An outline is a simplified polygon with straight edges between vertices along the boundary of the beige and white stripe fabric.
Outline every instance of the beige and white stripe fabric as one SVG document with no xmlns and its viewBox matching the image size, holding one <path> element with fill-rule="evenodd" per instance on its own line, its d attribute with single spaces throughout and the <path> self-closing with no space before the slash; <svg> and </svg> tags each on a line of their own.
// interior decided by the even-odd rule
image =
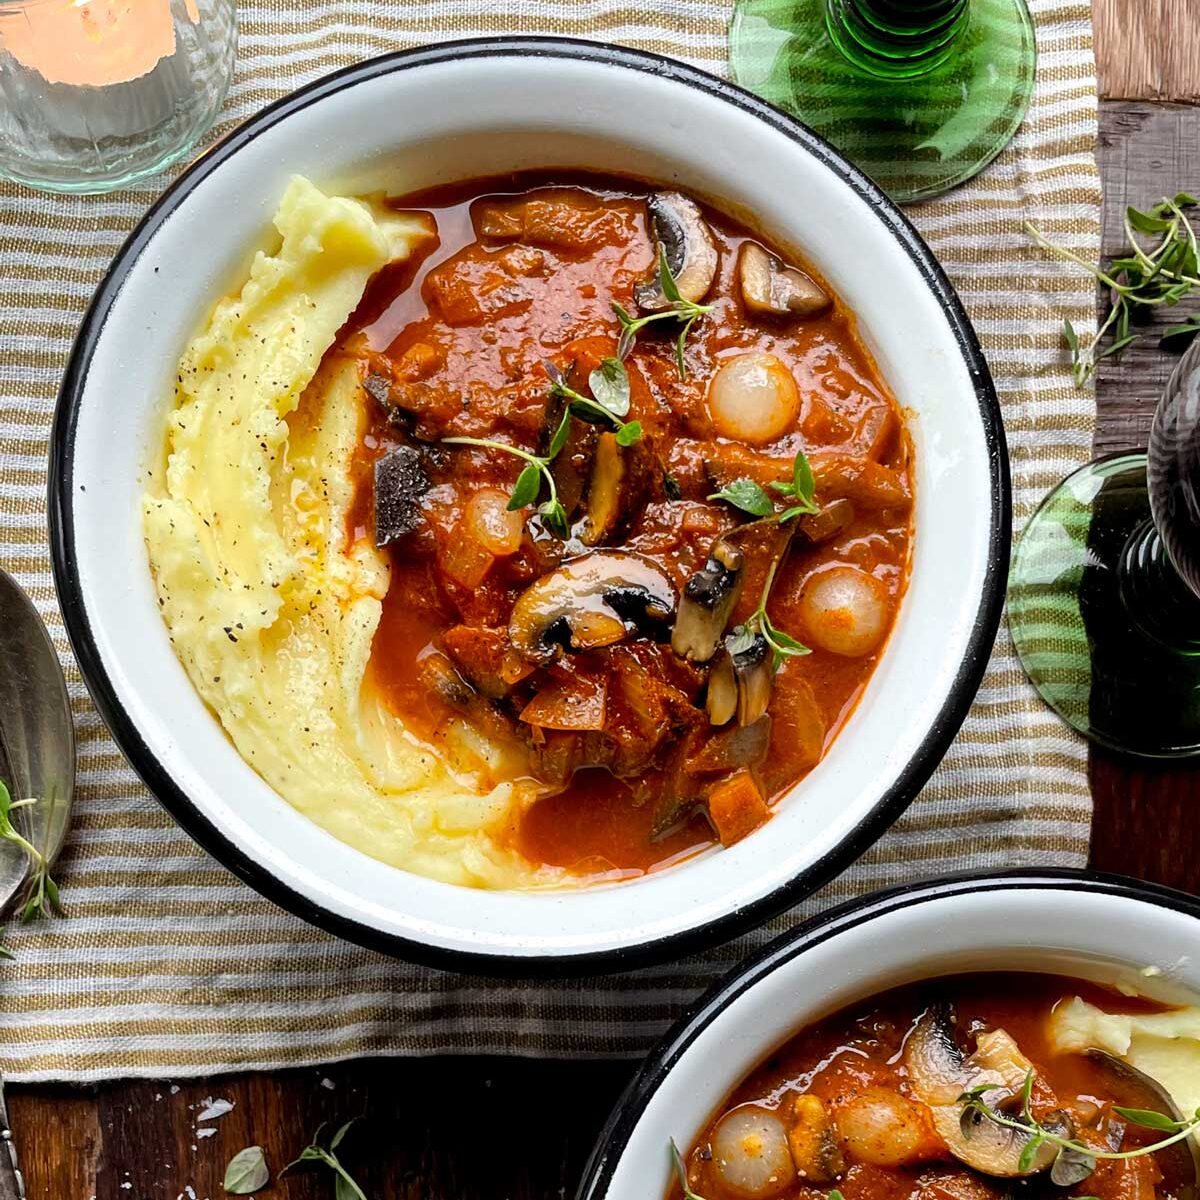
<svg viewBox="0 0 1200 1200">
<path fill-rule="evenodd" d="M 101 198 L 53 198 L 0 184 L 0 561 L 33 594 L 66 665 L 79 735 L 78 814 L 59 872 L 68 918 L 5 932 L 16 960 L 0 964 L 0 1070 L 18 1081 L 207 1074 L 225 1069 L 307 1064 L 355 1055 L 463 1052 L 600 1056 L 640 1054 L 703 986 L 766 938 L 825 905 L 878 887 L 953 870 L 1040 864 L 1081 865 L 1087 855 L 1090 815 L 1084 748 L 1035 700 L 1003 631 L 971 717 L 935 777 L 903 819 L 867 856 L 815 898 L 762 931 L 705 956 L 616 978 L 527 985 L 459 977 L 392 961 L 321 933 L 261 898 L 196 847 L 151 798 L 119 754 L 94 710 L 75 666 L 55 602 L 48 555 L 45 504 L 47 447 L 57 385 L 81 312 L 112 256 L 162 184 Z M 1026 218 L 1089 260 L 1099 248 L 1099 186 L 1094 160 L 1096 102 L 1087 0 L 1034 0 L 1040 52 L 1039 83 L 1029 118 L 1009 150 L 975 182 L 911 213 L 959 289 L 982 337 L 1002 400 L 1012 457 L 1017 528 L 1047 489 L 1090 455 L 1094 402 L 1073 388 L 1058 342 L 1062 317 L 1086 330 L 1093 318 L 1092 286 L 1032 250 L 1020 228 Z M 509 0 L 263 0 L 242 5 L 239 71 L 218 134 L 293 88 L 338 67 L 396 48 L 482 34 L 551 33 L 623 42 L 724 73 L 728 0 Z"/>
</svg>

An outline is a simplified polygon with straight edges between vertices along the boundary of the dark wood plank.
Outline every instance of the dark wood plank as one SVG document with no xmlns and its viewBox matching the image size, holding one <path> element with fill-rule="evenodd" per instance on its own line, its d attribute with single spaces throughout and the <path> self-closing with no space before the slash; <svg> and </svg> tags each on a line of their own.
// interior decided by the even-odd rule
<svg viewBox="0 0 1200 1200">
<path fill-rule="evenodd" d="M 1098 869 L 1129 874 L 1200 893 L 1200 824 L 1194 818 L 1200 797 L 1200 766 L 1184 763 L 1156 765 L 1120 757 L 1094 748 L 1089 759 L 1094 808 L 1091 862 Z M 1135 103 L 1102 103 L 1099 160 L 1105 192 L 1104 253 L 1122 253 L 1125 243 L 1122 217 L 1128 204 L 1142 207 L 1164 195 L 1200 188 L 1200 109 Z M 1128 349 L 1117 364 L 1107 359 L 1098 375 L 1096 449 L 1099 454 L 1146 445 L 1153 412 L 1177 357 L 1159 350 L 1157 329 L 1178 320 L 1178 309 L 1158 312 L 1143 338 Z"/>
<path fill-rule="evenodd" d="M 1127 245 L 1123 222 L 1126 206 L 1144 207 L 1178 191 L 1200 189 L 1200 108 L 1117 102 L 1102 104 L 1098 155 L 1105 194 L 1103 247 L 1106 255 L 1123 253 Z M 1096 452 L 1103 453 L 1146 445 L 1153 410 L 1177 358 L 1160 350 L 1158 344 L 1161 329 L 1178 321 L 1181 313 L 1197 307 L 1194 301 L 1183 306 L 1159 309 L 1139 340 L 1116 361 L 1104 359 L 1098 372 Z"/>
<path fill-rule="evenodd" d="M 218 1199 L 227 1160 L 246 1145 L 262 1145 L 274 1177 L 323 1121 L 329 1131 L 350 1118 L 361 1117 L 339 1149 L 339 1156 L 371 1200 L 499 1200 L 560 1200 L 571 1195 L 597 1134 L 633 1069 L 632 1064 L 442 1058 L 365 1060 L 313 1070 L 251 1074 L 176 1085 L 151 1081 L 118 1083 L 87 1092 L 60 1087 L 12 1088 L 10 1117 L 28 1176 L 30 1200 L 193 1200 Z M 327 1168 L 306 1167 L 275 1182 L 265 1194 L 272 1200 L 331 1200 L 334 1185 Z M 214 1135 L 198 1137 L 196 1117 L 210 1097 L 231 1100 L 234 1109 L 211 1123 Z"/>
<path fill-rule="evenodd" d="M 371 1060 L 311 1070 L 253 1074 L 182 1084 L 176 1093 L 163 1083 L 125 1082 L 85 1091 L 59 1087 L 10 1088 L 10 1111 L 34 1200 L 192 1200 L 223 1196 L 220 1184 L 228 1157 L 247 1144 L 262 1144 L 275 1171 L 299 1150 L 320 1121 L 334 1124 L 365 1112 L 370 1117 L 346 1144 L 345 1159 L 372 1199 L 437 1200 L 563 1200 L 570 1196 L 595 1136 L 633 1067 L 622 1063 L 569 1063 L 441 1058 L 428 1060 Z M 1200 795 L 1200 770 L 1186 766 L 1148 766 L 1096 753 L 1091 768 L 1096 804 L 1092 860 L 1095 866 L 1200 891 L 1200 823 L 1193 818 Z M 1126 104 L 1104 104 L 1100 157 L 1109 198 L 1105 247 L 1117 249 L 1114 213 L 1182 186 L 1200 187 L 1200 112 Z M 1106 365 L 1099 378 L 1097 448 L 1106 451 L 1144 444 L 1153 408 L 1171 365 L 1148 340 L 1146 347 L 1117 366 Z M 320 1173 L 288 1176 L 265 1194 L 273 1200 L 330 1200 L 333 1183 Z M 208 1097 L 228 1098 L 235 1106 L 208 1139 L 195 1137 L 196 1113 Z"/>
</svg>

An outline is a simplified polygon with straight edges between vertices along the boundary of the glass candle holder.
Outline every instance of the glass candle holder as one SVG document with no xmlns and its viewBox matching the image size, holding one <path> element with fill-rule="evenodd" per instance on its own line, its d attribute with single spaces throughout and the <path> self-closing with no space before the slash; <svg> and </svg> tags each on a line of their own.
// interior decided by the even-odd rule
<svg viewBox="0 0 1200 1200">
<path fill-rule="evenodd" d="M 58 192 L 93 193 L 115 189 L 157 172 L 186 154 L 212 123 L 224 99 L 233 73 L 237 36 L 235 0 L 0 0 L 0 175 L 31 186 Z"/>
</svg>

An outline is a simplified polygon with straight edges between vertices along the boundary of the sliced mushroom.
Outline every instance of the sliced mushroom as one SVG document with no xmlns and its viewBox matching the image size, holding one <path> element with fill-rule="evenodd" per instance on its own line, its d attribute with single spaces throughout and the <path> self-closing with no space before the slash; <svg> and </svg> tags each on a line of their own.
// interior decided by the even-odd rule
<svg viewBox="0 0 1200 1200">
<path fill-rule="evenodd" d="M 744 579 L 744 554 L 724 537 L 717 537 L 710 548 L 708 557 L 701 570 L 692 575 L 685 584 L 671 643 L 674 652 L 693 662 L 704 663 L 711 660 L 724 633 L 726 625 L 740 595 Z"/>
<path fill-rule="evenodd" d="M 737 720 L 740 725 L 747 726 L 756 722 L 766 713 L 770 700 L 774 673 L 769 646 L 761 634 L 756 634 L 747 646 L 736 646 L 732 638 L 728 640 L 729 652 L 738 686 Z"/>
<path fill-rule="evenodd" d="M 712 665 L 708 679 L 705 704 L 710 723 L 715 726 L 721 726 L 732 720 L 737 711 L 738 693 L 737 680 L 730 655 L 722 648 Z"/>
<path fill-rule="evenodd" d="M 971 1089 L 986 1085 L 990 1089 L 982 1095 L 983 1103 L 996 1109 L 1019 1095 L 1031 1065 L 1008 1034 L 1000 1029 L 978 1039 L 976 1052 L 968 1058 L 954 1036 L 952 1010 L 946 1005 L 934 1005 L 923 1014 L 906 1039 L 904 1053 L 907 1072 L 917 1098 L 929 1106 L 933 1127 L 956 1158 L 984 1174 L 1005 1178 L 1031 1175 L 1050 1167 L 1058 1151 L 1052 1143 L 1044 1143 L 1035 1154 L 1032 1162 L 1022 1171 L 1020 1160 L 1032 1134 L 1001 1125 L 971 1110 L 958 1098 Z M 1067 1129 L 1066 1137 L 1074 1134 L 1066 1116 L 1058 1113 L 1046 1126 Z"/>
<path fill-rule="evenodd" d="M 694 201 L 678 192 L 658 192 L 648 198 L 647 205 L 654 242 L 655 258 L 648 277 L 634 288 L 634 297 L 640 308 L 646 311 L 661 311 L 670 307 L 671 302 L 663 292 L 659 278 L 660 255 L 664 251 L 670 272 L 683 299 L 695 303 L 702 301 L 712 286 L 718 269 L 719 255 L 713 234 Z"/>
<path fill-rule="evenodd" d="M 411 446 L 399 446 L 376 460 L 374 468 L 374 517 L 376 546 L 382 547 L 412 532 L 423 521 L 422 501 L 429 487 L 429 479 L 419 452 Z"/>
<path fill-rule="evenodd" d="M 706 710 L 712 725 L 725 725 L 735 714 L 740 726 L 752 726 L 765 714 L 770 701 L 773 676 L 770 648 L 760 633 L 747 640 L 733 636 L 727 637 L 710 670 L 706 695 Z"/>
<path fill-rule="evenodd" d="M 494 741 L 516 741 L 519 735 L 513 722 L 498 708 L 487 700 L 465 681 L 445 655 L 435 651 L 423 655 L 417 666 L 418 679 L 427 690 L 449 707 L 458 711 L 479 731 Z"/>
<path fill-rule="evenodd" d="M 658 460 L 644 437 L 629 447 L 622 448 L 613 432 L 605 432 L 600 435 L 596 443 L 586 495 L 586 518 L 580 536 L 585 545 L 599 545 L 612 537 L 626 520 L 655 490 L 655 477 L 659 470 Z"/>
<path fill-rule="evenodd" d="M 578 651 L 616 644 L 636 630 L 662 635 L 676 610 L 676 593 L 669 579 L 656 565 L 636 554 L 613 551 L 598 551 L 569 561 L 525 590 L 512 609 L 509 626 L 509 639 L 520 657 L 539 666 L 548 666 L 568 651 Z"/>
<path fill-rule="evenodd" d="M 1168 1091 L 1156 1080 L 1123 1060 L 1098 1049 L 1089 1049 L 1086 1054 L 1101 1070 L 1113 1101 L 1123 1107 L 1159 1112 L 1175 1120 L 1183 1119 L 1183 1115 Z M 1193 1136 L 1155 1153 L 1154 1160 L 1163 1177 L 1158 1193 L 1176 1196 L 1181 1200 L 1194 1200 L 1200 1193 L 1200 1145 Z M 1112 1150 L 1120 1149 L 1119 1137 Z"/>
<path fill-rule="evenodd" d="M 806 317 L 814 316 L 831 306 L 831 297 L 808 276 L 796 268 L 788 266 L 757 243 L 748 241 L 742 244 L 737 261 L 737 277 L 744 304 L 749 311 L 759 315 Z"/>
</svg>

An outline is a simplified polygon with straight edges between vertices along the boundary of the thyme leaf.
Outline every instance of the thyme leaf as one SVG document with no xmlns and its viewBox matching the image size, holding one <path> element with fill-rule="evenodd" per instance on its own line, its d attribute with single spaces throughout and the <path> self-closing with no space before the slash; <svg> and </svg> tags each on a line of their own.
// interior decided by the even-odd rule
<svg viewBox="0 0 1200 1200">
<path fill-rule="evenodd" d="M 23 850 L 29 862 L 28 883 L 20 918 L 22 922 L 63 913 L 58 887 L 50 874 L 50 865 L 45 855 L 18 831 L 12 821 L 12 813 L 18 809 L 35 805 L 39 800 L 35 797 L 13 800 L 8 787 L 0 780 L 0 839 L 12 842 Z M 0 948 L 0 955 L 12 957 L 11 953 Z"/>
<path fill-rule="evenodd" d="M 444 443 L 473 446 L 477 448 L 496 450 L 523 460 L 526 464 L 518 476 L 508 500 L 507 510 L 514 511 L 534 505 L 538 500 L 545 482 L 549 498 L 537 505 L 537 512 L 545 519 L 547 526 L 564 538 L 569 533 L 566 513 L 558 497 L 557 486 L 549 465 L 564 446 L 567 438 L 570 413 L 569 407 L 564 413 L 544 455 L 538 455 L 511 444 L 493 439 L 460 436 L 442 439 Z"/>
<path fill-rule="evenodd" d="M 821 510 L 815 499 L 815 481 L 810 463 L 802 450 L 795 454 L 791 481 L 773 481 L 769 487 L 796 502 L 781 512 L 777 512 L 767 491 L 749 477 L 739 477 L 718 491 L 708 496 L 709 500 L 722 500 L 745 512 L 758 517 L 774 517 L 782 524 L 800 515 L 815 514 Z"/>
<path fill-rule="evenodd" d="M 775 509 L 770 497 L 755 481 L 747 477 L 742 477 L 734 480 L 727 486 L 708 496 L 708 500 L 721 500 L 745 512 L 758 517 L 766 517 L 774 514 Z"/>
<path fill-rule="evenodd" d="M 320 1146 L 321 1125 L 314 1134 L 311 1143 L 293 1160 L 284 1167 L 281 1175 L 296 1166 L 310 1162 L 322 1163 L 335 1173 L 337 1200 L 368 1200 L 365 1195 L 334 1153 L 348 1130 L 355 1122 L 356 1118 L 341 1126 L 334 1134 L 327 1147 Z"/>
<path fill-rule="evenodd" d="M 658 267 L 659 285 L 670 306 L 665 309 L 635 318 L 621 305 L 614 301 L 612 307 L 621 327 L 617 350 L 617 359 L 624 360 L 632 352 L 639 331 L 653 322 L 673 319 L 681 325 L 675 344 L 677 368 L 681 379 L 687 379 L 685 355 L 686 340 L 695 321 L 712 311 L 713 305 L 698 304 L 682 297 L 668 263 L 665 248 L 660 246 Z"/>
<path fill-rule="evenodd" d="M 1173 306 L 1200 289 L 1200 254 L 1195 227 L 1187 210 L 1197 206 L 1197 198 L 1183 191 L 1144 210 L 1128 207 L 1123 223 L 1129 252 L 1111 260 L 1107 271 L 1095 266 L 1074 253 L 1051 242 L 1033 225 L 1026 222 L 1025 229 L 1037 246 L 1082 268 L 1108 289 L 1109 308 L 1093 339 L 1083 342 L 1069 320 L 1064 320 L 1062 331 L 1077 386 L 1084 387 L 1104 358 L 1116 358 L 1141 335 L 1131 331 L 1131 324 L 1160 306 Z M 1173 350 L 1185 348 L 1200 330 L 1200 314 L 1191 314 L 1183 323 L 1170 326 L 1160 336 L 1160 345 Z M 1157 239 L 1145 245 L 1139 238 Z"/>
<path fill-rule="evenodd" d="M 1093 1169 L 1097 1160 L 1121 1161 L 1153 1154 L 1181 1141 L 1200 1129 L 1200 1109 L 1188 1120 L 1178 1120 L 1152 1110 L 1132 1109 L 1114 1105 L 1114 1111 L 1130 1123 L 1171 1135 L 1155 1143 L 1126 1151 L 1105 1151 L 1087 1146 L 1073 1139 L 1062 1136 L 1040 1124 L 1030 1112 L 1030 1099 L 1033 1083 L 1033 1071 L 1028 1071 L 1022 1092 L 1023 1103 L 1020 1119 L 1009 1117 L 984 1103 L 982 1088 L 973 1089 L 959 1098 L 965 1104 L 964 1119 L 968 1112 L 977 1117 L 1031 1136 L 1023 1151 L 1018 1165 L 1022 1171 L 1027 1170 L 1041 1145 L 1048 1143 L 1072 1154 L 1066 1171 L 1076 1172 L 1085 1159 L 1091 1161 Z M 1079 1175 L 1076 1182 L 1087 1176 Z"/>
<path fill-rule="evenodd" d="M 730 649 L 730 653 L 737 653 L 749 648 L 756 636 L 762 636 L 771 652 L 773 672 L 778 672 L 787 658 L 809 655 L 811 650 L 789 634 L 773 625 L 766 607 L 779 565 L 783 557 L 781 552 L 774 560 L 766 574 L 758 605 L 743 625 L 734 628 L 735 640 Z"/>
<path fill-rule="evenodd" d="M 629 410 L 630 387 L 626 368 L 619 358 L 604 358 L 600 365 L 589 375 L 589 387 L 594 395 L 587 397 L 569 386 L 563 373 L 551 361 L 544 362 L 544 368 L 551 381 L 551 395 L 567 401 L 568 409 L 585 419 L 606 421 L 614 426 L 622 445 L 629 445 L 641 438 L 642 428 L 639 422 L 626 423 L 623 419 Z"/>
</svg>

